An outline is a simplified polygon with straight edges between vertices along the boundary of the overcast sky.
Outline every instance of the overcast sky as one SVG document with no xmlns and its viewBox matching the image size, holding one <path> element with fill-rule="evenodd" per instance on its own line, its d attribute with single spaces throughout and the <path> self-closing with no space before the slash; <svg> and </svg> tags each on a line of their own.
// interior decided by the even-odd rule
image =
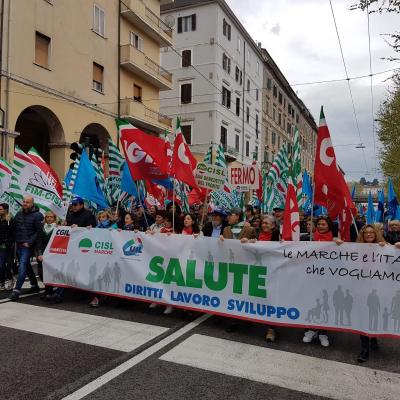
<svg viewBox="0 0 400 400">
<path fill-rule="evenodd" d="M 345 73 L 330 6 L 329 0 L 226 0 L 252 37 L 267 49 L 291 84 L 345 78 Z M 347 180 L 358 179 L 364 175 L 369 181 L 375 177 L 375 163 L 370 86 L 370 77 L 350 81 L 361 135 L 361 141 L 366 146 L 364 162 L 363 150 L 356 149 L 354 144 L 360 143 L 347 82 L 343 82 L 300 86 L 292 86 L 310 110 L 318 125 L 320 106 L 324 105 L 325 114 L 340 165 L 345 170 Z M 369 63 L 367 17 L 366 12 L 350 11 L 349 7 L 354 1 L 333 0 L 332 2 L 349 76 L 353 77 L 369 74 Z M 380 72 L 400 66 L 400 64 L 380 59 L 384 57 L 393 56 L 393 52 L 385 41 L 384 34 L 399 30 L 400 16 L 395 14 L 371 14 L 370 19 L 372 61 L 372 73 Z M 390 86 L 390 72 L 373 77 L 374 108 L 376 113 Z M 366 163 L 370 175 L 365 174 Z M 379 154 L 379 141 L 375 150 Z"/>
</svg>

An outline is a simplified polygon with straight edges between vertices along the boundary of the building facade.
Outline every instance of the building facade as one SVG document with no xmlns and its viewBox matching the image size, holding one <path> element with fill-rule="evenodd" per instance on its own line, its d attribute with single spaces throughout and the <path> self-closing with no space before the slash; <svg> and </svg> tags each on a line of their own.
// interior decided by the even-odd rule
<svg viewBox="0 0 400 400">
<path fill-rule="evenodd" d="M 174 48 L 163 49 L 161 60 L 163 67 L 173 73 L 173 90 L 167 93 L 161 93 L 161 111 L 173 118 L 180 115 L 184 135 L 194 154 L 201 160 L 211 143 L 223 144 L 227 161 L 250 164 L 254 158 L 260 159 L 261 153 L 262 92 L 263 80 L 262 51 L 254 42 L 231 10 L 224 1 L 200 1 L 176 0 L 175 2 L 161 7 L 161 17 L 174 28 Z"/>
<path fill-rule="evenodd" d="M 0 91 L 1 125 L 1 155 L 11 160 L 15 143 L 27 152 L 33 145 L 46 161 L 50 162 L 57 173 L 63 177 L 70 163 L 70 144 L 77 141 L 89 143 L 94 147 L 102 148 L 107 155 L 107 144 L 109 136 L 116 142 L 117 133 L 114 119 L 119 116 L 124 117 L 147 132 L 157 134 L 171 129 L 172 120 L 159 113 L 159 92 L 172 88 L 172 75 L 160 67 L 160 47 L 172 45 L 172 30 L 160 20 L 160 0 L 83 0 L 78 2 L 67 0 L 1 0 L 1 35 L 0 64 L 2 73 Z"/>
<path fill-rule="evenodd" d="M 176 0 L 175 2 L 161 7 L 161 17 L 175 30 L 174 48 L 162 49 L 161 62 L 165 68 L 173 73 L 173 90 L 167 93 L 161 93 L 161 111 L 171 117 L 181 116 L 183 132 L 195 155 L 201 160 L 211 143 L 222 143 L 225 149 L 225 154 L 228 161 L 249 164 L 255 159 L 261 161 L 263 166 L 267 168 L 283 143 L 293 144 L 294 127 L 298 126 L 302 143 L 302 165 L 310 171 L 313 167 L 312 161 L 315 148 L 317 128 L 311 114 L 294 92 L 279 69 L 266 50 L 253 40 L 224 0 Z"/>
</svg>

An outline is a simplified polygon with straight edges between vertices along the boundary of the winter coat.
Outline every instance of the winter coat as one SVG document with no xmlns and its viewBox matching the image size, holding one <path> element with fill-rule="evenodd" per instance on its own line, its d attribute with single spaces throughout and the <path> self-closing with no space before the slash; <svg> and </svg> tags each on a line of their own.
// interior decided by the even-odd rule
<svg viewBox="0 0 400 400">
<path fill-rule="evenodd" d="M 204 226 L 202 230 L 204 236 L 207 237 L 211 237 L 212 233 L 214 228 L 213 227 L 212 222 L 207 222 Z M 222 235 L 225 228 L 226 226 L 227 228 L 227 222 L 225 221 L 223 221 L 221 227 L 221 232 L 220 234 Z"/>
<path fill-rule="evenodd" d="M 5 244 L 5 248 L 9 249 L 12 245 L 14 240 L 15 231 L 14 226 L 14 222 L 12 218 L 7 218 L 3 219 L 0 219 L 0 248 L 4 248 Z"/>
<path fill-rule="evenodd" d="M 256 232 L 254 228 L 252 227 L 243 227 L 240 233 L 238 238 L 239 240 L 243 238 L 252 239 L 256 239 Z M 223 233 L 223 237 L 226 239 L 232 239 L 234 238 L 231 227 L 232 226 L 228 226 L 224 228 Z"/>
<path fill-rule="evenodd" d="M 18 244 L 27 243 L 31 246 L 35 245 L 38 235 L 42 228 L 42 222 L 44 218 L 37 207 L 34 206 L 28 210 L 21 209 L 15 216 L 14 220 L 15 232 L 15 242 Z"/>
<path fill-rule="evenodd" d="M 67 216 L 66 218 L 67 226 L 77 225 L 79 227 L 87 227 L 89 226 L 96 227 L 97 225 L 96 217 L 94 215 L 90 210 L 83 208 L 82 209 L 76 212 L 70 212 Z"/>
</svg>

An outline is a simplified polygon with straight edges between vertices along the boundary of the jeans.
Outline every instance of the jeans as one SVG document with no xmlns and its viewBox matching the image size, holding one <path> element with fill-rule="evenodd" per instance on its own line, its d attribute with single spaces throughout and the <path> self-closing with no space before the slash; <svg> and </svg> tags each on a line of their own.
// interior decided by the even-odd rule
<svg viewBox="0 0 400 400">
<path fill-rule="evenodd" d="M 15 288 L 16 291 L 20 291 L 22 287 L 25 280 L 26 275 L 28 275 L 32 287 L 38 287 L 38 283 L 32 267 L 30 263 L 30 259 L 33 253 L 33 249 L 29 247 L 17 246 L 17 253 L 19 261 L 19 271 L 17 281 Z"/>
<path fill-rule="evenodd" d="M 0 249 L 0 284 L 4 284 L 6 279 L 11 279 L 12 277 L 11 273 L 8 269 L 8 261 L 9 251 L 6 249 Z"/>
</svg>

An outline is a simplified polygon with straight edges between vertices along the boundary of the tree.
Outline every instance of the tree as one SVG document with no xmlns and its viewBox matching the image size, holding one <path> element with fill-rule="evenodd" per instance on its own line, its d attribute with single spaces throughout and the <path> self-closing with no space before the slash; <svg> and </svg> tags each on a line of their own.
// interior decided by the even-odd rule
<svg viewBox="0 0 400 400">
<path fill-rule="evenodd" d="M 359 9 L 363 11 L 367 10 L 370 13 L 379 13 L 381 14 L 386 12 L 389 13 L 400 13 L 400 0 L 360 0 L 359 2 L 350 6 L 350 9 L 353 10 Z M 395 31 L 397 32 L 386 34 L 390 38 L 388 43 L 392 48 L 395 52 L 400 53 L 400 31 Z M 388 57 L 389 60 L 399 60 L 400 58 L 392 57 Z"/>
</svg>

